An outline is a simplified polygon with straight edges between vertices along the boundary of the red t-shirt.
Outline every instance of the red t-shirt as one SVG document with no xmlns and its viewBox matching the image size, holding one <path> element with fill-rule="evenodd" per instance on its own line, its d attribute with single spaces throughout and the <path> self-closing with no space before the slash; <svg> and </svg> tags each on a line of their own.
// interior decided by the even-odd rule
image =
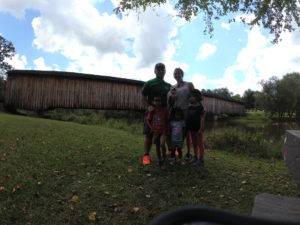
<svg viewBox="0 0 300 225">
<path fill-rule="evenodd" d="M 152 128 L 153 132 L 160 133 L 165 133 L 167 129 L 168 119 L 168 112 L 167 108 L 162 108 L 158 109 L 155 109 L 151 112 L 148 113 L 146 117 L 150 122 L 150 123 L 152 126 Z"/>
</svg>

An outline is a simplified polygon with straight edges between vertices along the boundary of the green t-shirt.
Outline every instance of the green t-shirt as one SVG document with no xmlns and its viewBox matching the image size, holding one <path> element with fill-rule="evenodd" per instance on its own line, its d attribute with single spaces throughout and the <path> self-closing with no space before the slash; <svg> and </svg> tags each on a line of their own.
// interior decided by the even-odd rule
<svg viewBox="0 0 300 225">
<path fill-rule="evenodd" d="M 154 96 L 159 96 L 161 97 L 163 106 L 167 106 L 167 93 L 169 92 L 171 85 L 163 80 L 158 79 L 157 77 L 146 82 L 143 87 L 141 92 L 143 96 L 147 97 L 148 102 L 151 103 Z"/>
</svg>

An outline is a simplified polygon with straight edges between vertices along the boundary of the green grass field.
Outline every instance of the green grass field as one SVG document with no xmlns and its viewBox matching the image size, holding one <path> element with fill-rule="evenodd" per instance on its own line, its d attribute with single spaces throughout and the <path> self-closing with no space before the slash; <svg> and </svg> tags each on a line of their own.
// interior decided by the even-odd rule
<svg viewBox="0 0 300 225">
<path fill-rule="evenodd" d="M 167 171 L 160 171 L 154 164 L 149 167 L 143 167 L 140 162 L 143 150 L 143 136 L 133 132 L 108 128 L 97 125 L 88 125 L 0 113 L 0 224 L 40 225 L 45 224 L 53 225 L 74 224 L 147 224 L 155 215 L 179 206 L 190 205 L 200 205 L 216 207 L 240 213 L 250 214 L 255 195 L 264 192 L 294 197 L 300 197 L 300 193 L 290 175 L 283 161 L 276 159 L 263 159 L 224 152 L 219 149 L 211 149 L 206 151 L 204 167 L 194 167 L 190 165 L 168 167 Z M 155 160 L 154 147 L 151 154 Z"/>
</svg>

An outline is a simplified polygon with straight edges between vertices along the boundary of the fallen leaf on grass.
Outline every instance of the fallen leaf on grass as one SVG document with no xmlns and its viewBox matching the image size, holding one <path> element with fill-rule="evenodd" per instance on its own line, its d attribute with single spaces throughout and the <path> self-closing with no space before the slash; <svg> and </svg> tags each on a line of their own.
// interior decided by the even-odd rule
<svg viewBox="0 0 300 225">
<path fill-rule="evenodd" d="M 104 192 L 105 195 L 110 195 L 110 192 L 106 192 L 108 191 Z"/>
<path fill-rule="evenodd" d="M 131 210 L 131 212 L 137 213 L 140 209 L 137 207 L 133 207 Z"/>
<path fill-rule="evenodd" d="M 5 187 L 4 186 L 0 186 L 0 192 L 5 190 Z"/>
<path fill-rule="evenodd" d="M 222 195 L 219 195 L 220 198 L 224 198 L 224 195 L 220 194 Z"/>
<path fill-rule="evenodd" d="M 24 188 L 24 185 L 22 184 L 17 184 L 13 189 L 12 193 L 13 192 L 17 192 L 15 191 L 20 190 Z"/>
<path fill-rule="evenodd" d="M 78 200 L 78 196 L 74 195 L 69 201 L 70 202 L 77 202 Z"/>
<path fill-rule="evenodd" d="M 248 182 L 245 180 L 240 183 L 242 184 L 246 184 Z"/>
<path fill-rule="evenodd" d="M 78 172 L 76 171 L 70 171 L 69 174 L 70 176 L 74 176 L 78 174 Z"/>
<path fill-rule="evenodd" d="M 128 174 L 129 173 L 133 172 L 133 169 L 132 168 L 128 168 L 127 172 L 128 170 Z"/>
<path fill-rule="evenodd" d="M 96 219 L 97 212 L 96 214 L 96 212 L 92 212 L 88 215 L 88 219 L 92 221 L 95 221 Z"/>
<path fill-rule="evenodd" d="M 144 196 L 147 198 L 151 198 L 152 197 L 148 194 Z"/>
</svg>

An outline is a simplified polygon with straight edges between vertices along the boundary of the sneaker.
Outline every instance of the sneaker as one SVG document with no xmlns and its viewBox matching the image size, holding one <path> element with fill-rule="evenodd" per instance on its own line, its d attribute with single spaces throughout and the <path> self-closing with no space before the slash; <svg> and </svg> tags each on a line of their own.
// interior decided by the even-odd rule
<svg viewBox="0 0 300 225">
<path fill-rule="evenodd" d="M 171 150 L 167 151 L 167 156 L 170 158 L 174 158 L 175 156 L 175 152 Z"/>
<path fill-rule="evenodd" d="M 148 155 L 144 155 L 143 160 L 143 165 L 150 165 L 151 163 L 151 157 Z"/>
<path fill-rule="evenodd" d="M 196 162 L 198 159 L 197 157 L 193 157 L 189 162 L 192 164 Z"/>
<path fill-rule="evenodd" d="M 185 156 L 185 160 L 188 161 L 192 160 L 193 157 L 192 156 L 190 153 L 187 153 Z"/>
<path fill-rule="evenodd" d="M 176 163 L 176 158 L 169 158 L 169 164 L 171 165 L 175 165 Z"/>
<path fill-rule="evenodd" d="M 178 164 L 183 165 L 187 164 L 186 163 L 186 161 L 182 159 L 179 159 L 177 160 Z"/>
<path fill-rule="evenodd" d="M 203 159 L 197 159 L 192 165 L 196 166 L 200 166 L 204 165 L 204 163 Z"/>
</svg>

